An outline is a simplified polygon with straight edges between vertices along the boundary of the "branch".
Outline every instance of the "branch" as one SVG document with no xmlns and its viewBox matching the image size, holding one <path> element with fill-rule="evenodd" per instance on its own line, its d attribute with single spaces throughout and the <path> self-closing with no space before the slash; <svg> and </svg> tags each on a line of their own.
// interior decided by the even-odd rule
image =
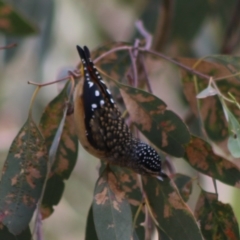
<svg viewBox="0 0 240 240">
<path fill-rule="evenodd" d="M 93 61 L 95 63 L 96 63 L 101 60 L 101 59 L 114 52 L 125 50 L 133 49 L 132 46 L 119 46 L 121 47 L 116 47 L 102 54 Z"/>
<path fill-rule="evenodd" d="M 145 76 L 145 80 L 147 87 L 148 91 L 151 93 L 153 93 L 150 83 L 150 81 L 147 71 L 145 63 L 145 61 L 144 57 L 141 53 L 140 57 L 140 61 L 143 69 L 143 72 Z"/>
<path fill-rule="evenodd" d="M 60 82 L 66 80 L 70 78 L 70 76 L 67 76 L 67 77 L 53 81 L 45 83 L 42 84 L 30 81 L 28 81 L 28 85 L 29 84 L 37 86 L 41 86 L 40 87 L 49 85 Z"/>
<path fill-rule="evenodd" d="M 153 40 L 152 36 L 145 28 L 142 21 L 141 20 L 137 20 L 139 21 L 136 21 L 135 25 L 140 34 L 145 38 L 146 42 L 145 47 L 146 49 L 150 49 L 152 44 L 152 38 Z"/>
<path fill-rule="evenodd" d="M 201 78 L 203 78 L 209 80 L 211 76 L 204 74 L 200 72 L 177 61 L 172 58 L 169 57 L 159 52 L 158 52 L 151 50 L 147 50 L 143 48 L 139 48 L 139 50 L 143 52 L 147 52 L 153 54 L 162 58 L 174 64 L 187 71 L 200 77 Z"/>
<path fill-rule="evenodd" d="M 201 78 L 203 78 L 209 80 L 211 76 L 207 75 L 202 73 L 175 60 L 163 54 L 156 51 L 145 49 L 147 48 L 140 48 L 142 47 L 138 48 L 139 51 L 146 52 L 155 55 L 168 61 L 189 72 L 196 75 Z M 96 63 L 101 60 L 101 59 L 114 52 L 126 50 L 134 50 L 135 48 L 131 46 L 119 46 L 121 47 L 116 47 L 102 54 L 94 60 L 94 63 Z"/>
<path fill-rule="evenodd" d="M 138 74 L 136 62 L 137 61 L 138 53 L 139 40 L 137 39 L 136 38 L 134 45 L 134 49 L 130 50 L 129 48 L 129 53 L 132 65 L 132 72 L 133 86 L 136 87 L 138 86 Z"/>
<path fill-rule="evenodd" d="M 0 50 L 13 48 L 17 46 L 17 43 L 12 43 L 5 46 L 1 47 L 0 46 Z"/>
</svg>

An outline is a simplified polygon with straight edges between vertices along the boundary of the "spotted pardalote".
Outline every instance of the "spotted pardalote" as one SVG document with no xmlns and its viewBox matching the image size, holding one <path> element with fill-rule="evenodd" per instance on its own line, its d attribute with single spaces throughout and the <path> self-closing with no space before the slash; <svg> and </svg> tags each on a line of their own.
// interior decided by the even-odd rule
<svg viewBox="0 0 240 240">
<path fill-rule="evenodd" d="M 78 137 L 83 147 L 91 154 L 107 162 L 107 163 L 127 167 L 140 174 L 148 174 L 160 177 L 166 176 L 161 169 L 161 161 L 159 156 L 153 148 L 147 144 L 134 137 L 125 123 L 110 92 L 91 59 L 89 50 L 86 46 L 83 48 L 76 46 L 82 62 L 83 74 L 82 78 L 78 83 L 75 89 L 74 96 L 74 118 Z"/>
</svg>

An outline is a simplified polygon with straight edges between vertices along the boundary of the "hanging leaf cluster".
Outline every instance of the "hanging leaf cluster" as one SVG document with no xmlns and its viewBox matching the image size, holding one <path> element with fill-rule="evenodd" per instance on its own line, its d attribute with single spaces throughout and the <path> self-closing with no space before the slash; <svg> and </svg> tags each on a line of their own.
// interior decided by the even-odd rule
<svg viewBox="0 0 240 240">
<path fill-rule="evenodd" d="M 144 136 L 145 140 L 154 145 L 162 158 L 164 171 L 170 176 L 163 181 L 150 176 L 140 176 L 131 169 L 111 165 L 101 162 L 98 178 L 95 185 L 93 200 L 88 214 L 85 239 L 149 239 L 156 231 L 160 239 L 197 239 L 239 239 L 239 232 L 237 220 L 230 205 L 220 202 L 217 193 L 209 193 L 200 188 L 201 192 L 194 211 L 189 208 L 187 202 L 191 195 L 193 186 L 194 178 L 174 171 L 171 167 L 173 158 L 182 158 L 198 172 L 231 186 L 240 188 L 240 169 L 228 158 L 215 154 L 209 138 L 217 144 L 225 144 L 226 157 L 230 152 L 233 157 L 240 157 L 239 134 L 239 82 L 237 74 L 239 58 L 216 56 L 213 61 L 177 58 L 177 61 L 186 67 L 181 69 L 183 89 L 192 113 L 201 119 L 202 137 L 197 136 L 194 132 L 190 132 L 188 126 L 175 112 L 168 108 L 166 103 L 157 96 L 153 95 L 149 87 L 151 74 L 144 71 L 148 67 L 162 61 L 158 56 L 157 52 L 152 52 L 139 46 L 136 62 L 131 61 L 129 54 L 133 49 L 131 45 L 120 43 L 113 43 L 99 48 L 92 52 L 93 59 L 102 75 L 106 79 L 117 104 L 121 110 L 133 133 Z M 50 216 L 61 199 L 64 190 L 65 182 L 70 176 L 77 160 L 78 150 L 78 139 L 76 135 L 75 125 L 71 109 L 73 81 L 67 83 L 60 93 L 47 105 L 38 124 L 34 121 L 30 110 L 28 119 L 13 141 L 3 168 L 0 186 L 0 239 L 31 239 L 32 235 L 29 226 L 35 210 L 37 216 L 36 221 L 42 220 Z M 137 72 L 133 72 L 133 68 L 137 68 Z M 209 75 L 209 79 L 201 77 Z M 231 74 L 237 75 L 229 78 Z M 79 81 L 77 76 L 74 81 Z"/>
</svg>

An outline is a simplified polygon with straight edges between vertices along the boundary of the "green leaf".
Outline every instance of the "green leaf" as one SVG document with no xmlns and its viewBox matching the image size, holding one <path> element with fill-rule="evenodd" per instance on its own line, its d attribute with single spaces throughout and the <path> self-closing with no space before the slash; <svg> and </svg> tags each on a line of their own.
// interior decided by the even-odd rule
<svg viewBox="0 0 240 240">
<path fill-rule="evenodd" d="M 196 221 L 192 213 L 179 194 L 174 182 L 167 180 L 161 183 L 158 179 L 150 177 L 144 177 L 143 182 L 144 189 L 146 193 L 147 197 L 153 213 L 157 220 L 159 225 L 158 230 L 161 236 L 164 234 L 164 239 L 185 240 L 202 240 L 202 237 Z"/>
<path fill-rule="evenodd" d="M 176 157 L 182 157 L 184 154 L 184 149 L 183 144 L 187 143 L 190 139 L 190 135 L 188 130 L 186 126 L 183 122 L 175 113 L 171 111 L 166 109 L 167 105 L 160 99 L 151 94 L 139 89 L 134 88 L 118 83 L 115 84 L 119 87 L 127 109 L 131 117 L 131 119 L 142 133 L 153 143 L 159 148 L 169 154 Z"/>
<path fill-rule="evenodd" d="M 98 240 L 98 239 L 94 223 L 93 214 L 93 207 L 91 204 L 91 206 L 88 213 L 87 220 L 85 235 L 85 240 Z"/>
<path fill-rule="evenodd" d="M 195 213 L 196 217 L 200 224 L 202 233 L 206 239 L 217 239 L 236 240 L 240 239 L 239 233 L 239 229 L 237 221 L 232 209 L 232 208 L 229 204 L 225 204 L 219 201 L 216 194 L 206 192 L 202 190 L 200 195 L 196 206 Z"/>
<path fill-rule="evenodd" d="M 95 226 L 97 234 L 99 240 L 104 240 L 109 239 L 113 240 L 115 239 L 120 240 L 131 239 L 133 226 L 132 225 L 132 220 L 131 209 L 125 195 L 125 192 L 119 187 L 118 180 L 115 176 L 112 171 L 107 168 L 102 174 L 99 178 L 96 184 L 94 192 L 93 209 L 93 213 Z"/>
<path fill-rule="evenodd" d="M 192 193 L 192 178 L 186 175 L 180 174 L 175 174 L 173 177 L 173 179 L 178 189 L 181 196 L 185 202 L 187 202 L 191 193 Z"/>
<path fill-rule="evenodd" d="M 20 36 L 28 35 L 37 33 L 36 28 L 32 26 L 32 24 L 28 22 L 25 18 L 18 13 L 12 6 L 0 1 L 0 32 L 7 35 Z"/>
<path fill-rule="evenodd" d="M 204 79 L 197 78 L 197 84 L 198 92 L 196 92 L 196 86 L 194 85 L 193 76 L 184 70 L 181 70 L 182 74 L 182 78 L 184 93 L 189 103 L 191 109 L 194 114 L 199 117 L 197 100 L 200 104 L 200 112 L 204 125 L 207 134 L 210 139 L 218 143 L 227 139 L 229 135 L 228 132 L 228 125 L 223 111 L 223 107 L 221 102 L 218 96 L 213 96 L 202 99 L 196 100 L 197 93 L 202 91 L 208 87 L 209 81 Z M 231 75 L 231 71 L 222 64 L 214 62 L 210 62 L 205 60 L 199 63 L 195 68 L 198 71 L 204 74 L 217 78 Z M 236 101 L 240 103 L 240 81 L 235 77 L 230 77 L 232 78 L 216 81 L 215 81 L 221 93 L 227 96 L 228 92 L 236 94 Z M 181 63 L 189 67 L 193 67 L 196 63 L 198 59 L 177 58 Z M 226 102 L 227 106 L 236 117 L 240 117 L 240 111 L 234 104 Z"/>
<path fill-rule="evenodd" d="M 234 164 L 226 159 L 215 154 L 212 149 L 211 145 L 206 142 L 200 138 L 196 137 L 197 136 L 192 136 L 190 143 L 186 145 L 186 152 L 184 158 L 193 168 L 200 172 L 220 181 L 226 184 L 240 188 L 240 169 Z"/>
<path fill-rule="evenodd" d="M 57 175 L 54 175 L 50 177 L 47 182 L 44 194 L 42 201 L 41 209 L 41 213 L 42 219 L 44 219 L 50 216 L 53 212 L 54 211 L 53 206 L 56 206 L 60 202 L 62 195 L 64 191 L 65 185 L 62 178 L 61 177 Z"/>
<path fill-rule="evenodd" d="M 8 228 L 10 232 L 16 235 L 20 233 L 25 229 L 26 229 L 31 219 L 41 194 L 43 185 L 47 172 L 47 154 L 44 140 L 39 130 L 33 120 L 31 116 L 29 117 L 14 140 L 11 146 L 5 163 L 3 169 L 0 190 L 0 204 L 1 222 Z"/>
<path fill-rule="evenodd" d="M 139 183 L 139 179 L 138 174 L 137 174 L 129 169 L 112 165 L 110 168 L 113 172 L 116 177 L 117 177 L 119 185 L 124 192 L 128 202 L 129 202 L 131 209 L 133 220 L 136 220 L 134 227 L 133 225 L 136 235 L 137 236 L 133 236 L 135 240 L 136 239 L 143 240 L 145 239 L 145 232 L 144 228 L 141 224 L 143 223 L 145 219 L 145 215 L 143 206 L 142 204 L 143 196 L 140 184 Z M 140 212 L 138 212 L 138 211 L 140 207 Z"/>
<path fill-rule="evenodd" d="M 59 95 L 52 100 L 45 109 L 43 114 L 41 118 L 39 126 L 42 133 L 45 138 L 47 147 L 53 163 L 47 184 L 45 193 L 43 198 L 41 211 L 44 217 L 48 217 L 53 211 L 53 205 L 57 205 L 60 200 L 64 189 L 64 180 L 68 179 L 75 165 L 77 159 L 78 149 L 78 139 L 75 133 L 75 129 L 74 124 L 73 115 L 66 115 L 66 105 L 68 101 L 68 96 L 67 91 L 69 86 L 68 82 L 64 88 L 59 94 Z M 55 194 L 53 202 L 52 197 L 53 191 Z"/>
<path fill-rule="evenodd" d="M 228 141 L 228 148 L 233 157 L 238 158 L 240 157 L 240 125 L 239 123 L 233 114 L 228 110 L 227 109 L 227 113 L 229 120 L 229 129 L 230 135 Z"/>
<path fill-rule="evenodd" d="M 231 135 L 228 140 L 228 148 L 233 157 L 238 158 L 240 157 L 240 143 L 239 136 L 235 137 L 235 135 Z"/>
</svg>

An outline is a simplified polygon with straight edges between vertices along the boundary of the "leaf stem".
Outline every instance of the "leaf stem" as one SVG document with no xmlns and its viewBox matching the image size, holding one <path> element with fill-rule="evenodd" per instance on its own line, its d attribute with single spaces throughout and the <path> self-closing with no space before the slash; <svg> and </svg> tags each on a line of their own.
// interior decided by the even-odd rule
<svg viewBox="0 0 240 240">
<path fill-rule="evenodd" d="M 31 99 L 30 103 L 29 114 L 28 113 L 29 117 L 32 115 L 32 110 L 33 104 L 38 93 L 41 87 L 42 86 L 37 86 L 37 87 L 34 92 Z"/>
<path fill-rule="evenodd" d="M 147 69 L 145 64 L 145 60 L 143 55 L 141 53 L 140 56 L 140 61 L 143 68 L 144 76 L 145 74 L 145 80 L 147 87 L 148 91 L 152 94 L 153 93 L 152 88 L 150 82 L 150 80 L 148 76 Z"/>
<path fill-rule="evenodd" d="M 13 48 L 17 46 L 17 43 L 12 43 L 5 46 L 1 47 L 0 46 L 0 50 Z"/>
<path fill-rule="evenodd" d="M 215 192 L 218 196 L 218 192 L 216 180 L 215 178 L 212 178 L 215 191 Z"/>
<path fill-rule="evenodd" d="M 161 53 L 157 52 L 153 50 L 150 50 L 145 48 L 139 47 L 138 50 L 140 51 L 149 53 L 155 55 L 164 59 L 180 67 L 193 74 L 197 75 L 202 78 L 207 79 L 209 79 L 211 76 L 204 74 L 195 70 L 194 69 L 187 66 L 181 63 L 176 60 Z M 135 48 L 131 46 L 118 46 L 120 47 L 116 47 L 106 52 L 105 52 L 98 57 L 94 60 L 94 63 L 96 63 L 101 60 L 101 59 L 114 52 L 126 50 L 134 50 Z"/>
<path fill-rule="evenodd" d="M 228 94 L 231 98 L 232 100 L 233 98 L 233 101 L 240 110 L 240 105 L 237 101 L 236 98 L 231 94 L 233 93 L 228 92 Z"/>
<path fill-rule="evenodd" d="M 139 48 L 139 50 L 143 52 L 147 52 L 153 54 L 162 58 L 178 66 L 183 69 L 184 69 L 189 72 L 198 76 L 205 79 L 209 79 L 211 76 L 204 74 L 195 70 L 194 69 L 194 68 L 189 67 L 181 63 L 174 59 L 163 54 L 159 52 L 157 52 L 153 50 L 147 50 L 144 48 Z"/>
<path fill-rule="evenodd" d="M 212 81 L 212 84 L 217 92 L 218 92 L 218 97 L 223 99 L 223 100 L 227 101 L 231 103 L 234 103 L 234 101 L 228 98 L 221 93 L 215 81 Z"/>
<path fill-rule="evenodd" d="M 136 87 L 138 86 L 138 75 L 136 62 L 138 55 L 138 51 L 134 51 L 136 50 L 139 44 L 139 40 L 136 40 L 134 44 L 136 48 L 134 48 L 135 50 L 130 50 L 129 49 L 129 53 L 132 65 L 132 72 L 133 86 Z"/>
<path fill-rule="evenodd" d="M 152 45 L 152 42 L 153 38 L 151 34 L 146 30 L 142 21 L 140 20 L 139 20 L 135 22 L 135 26 L 139 32 L 144 38 L 146 42 L 145 47 L 145 49 L 150 49 Z"/>
<path fill-rule="evenodd" d="M 95 58 L 93 62 L 96 63 L 101 60 L 101 59 L 114 52 L 125 50 L 130 50 L 134 48 L 131 46 L 118 46 L 120 47 L 116 47 L 106 52 L 105 52 L 96 58 Z"/>
<path fill-rule="evenodd" d="M 221 80 L 222 80 L 233 77 L 238 76 L 240 75 L 240 72 L 237 73 L 228 75 L 222 77 L 214 78 L 214 81 Z"/>
<path fill-rule="evenodd" d="M 57 80 L 45 83 L 42 84 L 30 81 L 28 81 L 28 85 L 29 84 L 41 87 L 50 85 L 56 83 L 69 79 L 71 76 L 70 74 L 69 76 L 59 79 L 57 79 Z"/>
<path fill-rule="evenodd" d="M 144 207 L 145 202 L 141 202 L 143 203 L 139 203 L 141 204 L 139 205 L 134 217 L 133 222 L 133 232 L 136 226 L 137 219 L 140 213 L 140 210 L 141 212 L 143 205 Z"/>
</svg>

